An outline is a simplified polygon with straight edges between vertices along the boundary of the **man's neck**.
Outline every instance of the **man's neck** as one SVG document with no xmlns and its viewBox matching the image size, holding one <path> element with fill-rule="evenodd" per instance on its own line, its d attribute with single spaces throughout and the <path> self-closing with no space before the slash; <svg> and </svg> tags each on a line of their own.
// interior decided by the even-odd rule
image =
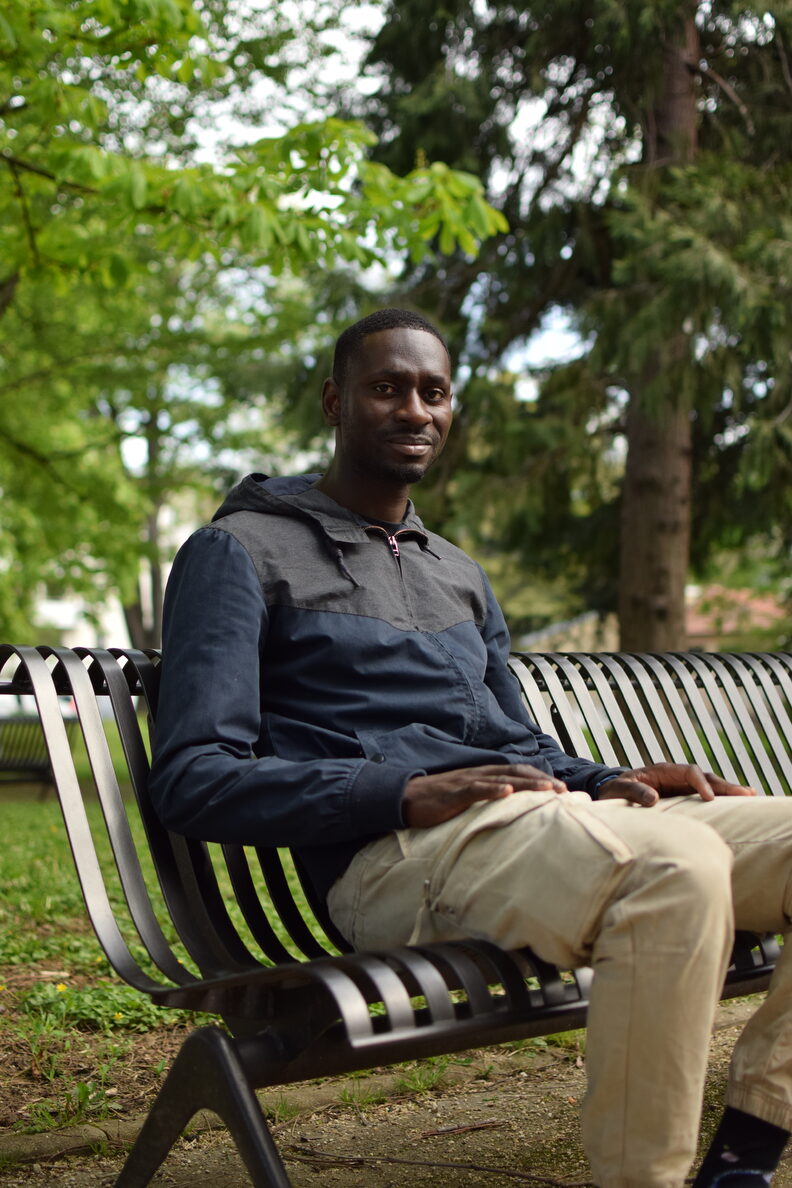
<svg viewBox="0 0 792 1188">
<path fill-rule="evenodd" d="M 405 485 L 394 490 L 392 487 L 384 489 L 378 484 L 367 483 L 358 481 L 345 481 L 339 476 L 334 474 L 332 468 L 316 484 L 317 488 L 330 497 L 341 506 L 363 517 L 399 524 L 405 517 L 409 495 L 409 487 Z"/>
</svg>

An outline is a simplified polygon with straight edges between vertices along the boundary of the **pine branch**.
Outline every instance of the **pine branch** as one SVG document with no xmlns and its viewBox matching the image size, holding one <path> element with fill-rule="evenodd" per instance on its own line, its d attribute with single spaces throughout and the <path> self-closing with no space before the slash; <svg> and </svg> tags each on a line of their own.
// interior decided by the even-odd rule
<svg viewBox="0 0 792 1188">
<path fill-rule="evenodd" d="M 588 95 L 584 99 L 574 117 L 569 128 L 569 133 L 565 142 L 555 157 L 545 169 L 542 179 L 532 197 L 531 202 L 535 204 L 548 187 L 556 180 L 565 161 L 569 156 L 583 133 L 589 113 L 592 95 Z"/>
<path fill-rule="evenodd" d="M 755 127 L 748 108 L 731 85 L 717 72 L 710 67 L 698 62 L 687 61 L 686 65 L 690 71 L 712 80 L 724 93 L 738 109 L 744 120 L 746 128 L 750 135 L 755 134 Z"/>
</svg>

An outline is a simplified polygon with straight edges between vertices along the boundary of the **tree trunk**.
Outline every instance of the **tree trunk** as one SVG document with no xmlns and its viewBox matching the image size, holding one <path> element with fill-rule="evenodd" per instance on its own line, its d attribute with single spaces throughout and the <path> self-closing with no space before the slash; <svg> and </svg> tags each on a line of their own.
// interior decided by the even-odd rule
<svg viewBox="0 0 792 1188">
<path fill-rule="evenodd" d="M 159 470 L 161 451 L 161 441 L 157 418 L 157 393 L 155 393 L 152 410 L 145 424 L 145 433 L 147 446 L 146 469 L 146 478 L 151 500 L 151 509 L 146 522 L 146 563 L 141 562 L 141 571 L 138 583 L 138 596 L 134 601 L 124 606 L 124 615 L 132 646 L 141 649 L 161 647 L 162 621 L 163 581 L 161 557 L 160 518 L 162 503 L 159 493 Z M 147 579 L 148 591 L 142 590 L 142 584 Z"/>
<path fill-rule="evenodd" d="M 134 602 L 125 604 L 123 608 L 124 616 L 132 647 L 141 649 L 145 649 L 158 646 L 158 641 L 152 634 L 151 625 L 146 623 L 143 607 L 141 599 L 137 598 Z"/>
<path fill-rule="evenodd" d="M 691 429 L 689 408 L 672 392 L 651 407 L 641 397 L 656 375 L 666 368 L 672 385 L 674 357 L 690 348 L 680 330 L 680 338 L 664 345 L 642 376 L 635 377 L 627 418 L 627 460 L 622 499 L 619 590 L 620 647 L 625 650 L 683 650 L 686 645 L 684 597 L 689 558 L 691 481 Z M 653 169 L 693 161 L 696 152 L 698 120 L 694 71 L 690 67 L 700 59 L 698 31 L 691 13 L 678 43 L 665 46 L 665 69 L 659 93 L 647 116 L 644 143 L 644 162 Z"/>
<path fill-rule="evenodd" d="M 162 600 L 163 588 L 162 567 L 158 557 L 148 561 L 148 573 L 141 572 L 138 597 L 132 602 L 125 604 L 123 608 L 124 616 L 132 647 L 144 649 L 160 647 L 162 630 Z M 149 587 L 148 598 L 143 598 L 142 582 L 146 579 Z"/>
<path fill-rule="evenodd" d="M 690 414 L 686 407 L 667 406 L 656 414 L 642 409 L 633 401 L 628 412 L 629 451 L 623 489 L 619 599 L 620 647 L 627 651 L 657 651 L 680 650 L 685 647 L 684 597 L 689 554 L 692 439 Z"/>
</svg>

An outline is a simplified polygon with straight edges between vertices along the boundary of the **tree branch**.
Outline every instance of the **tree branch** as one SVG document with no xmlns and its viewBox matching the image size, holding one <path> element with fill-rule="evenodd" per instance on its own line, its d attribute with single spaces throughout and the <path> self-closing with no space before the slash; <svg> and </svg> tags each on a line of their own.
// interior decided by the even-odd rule
<svg viewBox="0 0 792 1188">
<path fill-rule="evenodd" d="M 542 178 L 536 190 L 531 197 L 532 204 L 536 202 L 552 183 L 556 180 L 565 161 L 579 140 L 584 130 L 590 109 L 592 95 L 588 95 L 584 98 L 569 125 L 567 139 L 545 170 Z"/>
<path fill-rule="evenodd" d="M 0 316 L 1 318 L 12 302 L 20 277 L 19 271 L 16 271 L 4 280 L 0 282 Z"/>
<path fill-rule="evenodd" d="M 731 85 L 719 74 L 708 66 L 704 66 L 699 62 L 693 62 L 688 60 L 686 64 L 690 71 L 712 80 L 724 93 L 738 109 L 743 118 L 748 131 L 752 136 L 756 130 L 748 108 Z"/>
<path fill-rule="evenodd" d="M 788 89 L 792 94 L 792 73 L 790 73 L 790 66 L 781 35 L 776 26 L 774 38 L 778 47 L 781 62 L 782 72 Z"/>
<path fill-rule="evenodd" d="M 56 455 L 48 456 L 26 442 L 22 441 L 0 428 L 0 439 L 5 441 L 15 451 L 25 457 L 29 458 L 48 473 L 53 482 L 60 485 L 81 498 L 85 497 L 86 491 L 68 480 L 57 468 L 53 463 L 54 458 L 60 461 L 82 456 L 85 450 L 78 450 L 66 452 Z"/>
<path fill-rule="evenodd" d="M 118 350 L 108 351 L 104 348 L 87 351 L 62 359 L 57 359 L 53 365 L 39 369 L 0 385 L 0 393 L 10 392 L 24 387 L 30 384 L 54 375 L 62 375 L 65 369 L 86 360 L 93 360 L 100 359 L 106 355 L 113 356 L 119 354 Z M 2 286 L 0 286 L 0 314 L 2 311 Z"/>
<path fill-rule="evenodd" d="M 94 195 L 99 192 L 94 188 L 60 179 L 50 171 L 15 157 L 5 149 L 0 154 L 0 159 L 7 164 L 12 173 L 16 176 L 17 171 L 27 172 L 42 177 L 66 188 Z"/>
<path fill-rule="evenodd" d="M 26 197 L 17 166 L 11 162 L 9 166 L 14 182 L 14 186 L 22 211 L 22 217 L 26 235 L 33 258 L 37 267 L 40 266 L 40 258 L 35 234 Z"/>
<path fill-rule="evenodd" d="M 0 103 L 0 115 L 6 115 L 10 113 L 20 112 L 25 110 L 30 106 L 24 99 L 22 102 L 16 103 L 12 101 L 14 97 L 12 97 Z"/>
</svg>

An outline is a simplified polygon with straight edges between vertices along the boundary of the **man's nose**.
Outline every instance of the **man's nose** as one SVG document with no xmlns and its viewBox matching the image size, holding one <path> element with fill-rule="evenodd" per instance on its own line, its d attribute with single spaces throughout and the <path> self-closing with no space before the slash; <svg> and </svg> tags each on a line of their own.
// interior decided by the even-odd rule
<svg viewBox="0 0 792 1188">
<path fill-rule="evenodd" d="M 420 425 L 425 425 L 431 422 L 431 413 L 417 389 L 413 388 L 406 392 L 397 410 L 397 416 L 402 420 L 409 423 Z"/>
</svg>

